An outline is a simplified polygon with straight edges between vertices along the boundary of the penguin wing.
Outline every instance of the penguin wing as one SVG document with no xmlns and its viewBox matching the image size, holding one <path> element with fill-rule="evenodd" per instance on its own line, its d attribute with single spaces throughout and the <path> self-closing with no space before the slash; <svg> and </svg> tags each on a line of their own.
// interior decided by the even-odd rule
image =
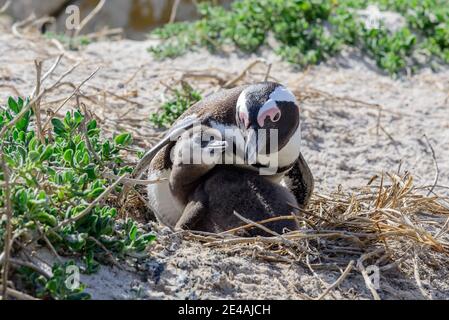
<svg viewBox="0 0 449 320">
<path fill-rule="evenodd" d="M 198 119 L 194 117 L 187 117 L 180 121 L 169 130 L 163 139 L 148 151 L 147 151 L 143 157 L 136 166 L 132 174 L 132 177 L 139 178 L 142 174 L 150 165 L 152 161 L 158 154 L 162 150 L 168 145 L 174 142 L 181 135 L 186 131 L 191 129 L 197 122 L 198 124 Z"/>
<path fill-rule="evenodd" d="M 284 176 L 283 181 L 287 188 L 292 192 L 296 199 L 300 207 L 305 207 L 308 203 L 312 194 L 314 187 L 314 179 L 310 169 L 302 154 L 300 153 L 298 158 L 293 165 L 293 166 Z"/>
</svg>

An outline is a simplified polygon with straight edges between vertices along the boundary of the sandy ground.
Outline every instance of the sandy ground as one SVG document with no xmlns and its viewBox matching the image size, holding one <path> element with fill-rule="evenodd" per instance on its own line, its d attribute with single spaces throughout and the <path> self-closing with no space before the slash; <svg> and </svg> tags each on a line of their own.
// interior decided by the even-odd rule
<svg viewBox="0 0 449 320">
<path fill-rule="evenodd" d="M 155 62 L 147 50 L 152 41 L 138 42 L 124 40 L 115 42 L 100 42 L 91 44 L 82 50 L 69 52 L 46 84 L 50 84 L 78 60 L 82 64 L 67 78 L 77 85 L 100 65 L 100 71 L 81 91 L 92 100 L 85 102 L 108 130 L 108 134 L 124 130 L 132 132 L 139 147 L 147 148 L 157 141 L 160 132 L 151 127 L 148 117 L 167 96 L 167 88 L 183 77 L 205 94 L 217 89 L 219 80 L 227 81 L 238 75 L 253 59 L 263 57 L 273 63 L 271 78 L 283 83 L 300 95 L 315 89 L 331 94 L 333 99 L 308 100 L 302 105 L 303 139 L 302 151 L 314 174 L 318 192 L 330 192 L 340 185 L 345 189 L 365 184 L 372 175 L 387 171 L 411 171 L 418 185 L 432 185 L 435 173 L 431 150 L 424 136 L 426 135 L 434 149 L 440 172 L 439 185 L 449 185 L 449 102 L 449 68 L 443 68 L 438 72 L 422 70 L 416 75 L 395 80 L 381 73 L 374 64 L 354 51 L 349 51 L 327 63 L 304 70 L 296 70 L 268 52 L 262 52 L 257 55 L 241 55 L 230 50 L 227 54 L 213 55 L 201 50 L 170 61 Z M 98 274 L 82 277 L 94 299 L 201 299 L 214 298 L 261 299 L 301 299 L 320 296 L 327 284 L 334 282 L 340 275 L 341 271 L 317 270 L 315 274 L 300 264 L 268 262 L 257 258 L 257 247 L 244 249 L 211 249 L 193 241 L 187 241 L 162 226 L 149 223 L 158 235 L 157 243 L 150 249 L 149 258 L 127 262 L 129 271 L 120 270 L 115 267 L 104 266 Z M 16 37 L 8 32 L 0 32 L 0 98 L 3 102 L 9 94 L 30 94 L 35 83 L 34 59 L 43 59 L 46 71 L 60 52 L 53 43 Z M 423 298 L 411 276 L 394 269 L 381 276 L 379 295 L 385 299 L 419 299 Z M 325 298 L 343 299 L 372 299 L 359 272 L 354 272 Z M 434 298 L 449 298 L 449 283 L 445 269 L 438 272 L 424 270 L 421 276 L 423 285 Z M 265 67 L 261 65 L 242 78 L 244 82 L 259 81 L 264 77 Z M 42 102 L 49 108 L 56 106 L 54 102 L 69 92 L 68 88 Z M 211 74 L 223 79 L 199 78 L 199 73 Z M 382 113 L 368 103 L 382 106 Z M 447 190 L 439 187 L 438 192 L 447 196 Z M 334 97 L 346 98 L 344 104 Z M 71 100 L 67 107 L 71 107 L 75 104 Z M 350 103 L 348 99 L 360 101 Z"/>
</svg>

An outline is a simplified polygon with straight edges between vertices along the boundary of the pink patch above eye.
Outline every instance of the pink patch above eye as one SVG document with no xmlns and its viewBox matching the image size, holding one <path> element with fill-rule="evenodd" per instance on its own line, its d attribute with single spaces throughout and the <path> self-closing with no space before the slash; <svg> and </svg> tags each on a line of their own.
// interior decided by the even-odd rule
<svg viewBox="0 0 449 320">
<path fill-rule="evenodd" d="M 281 116 L 281 112 L 280 110 L 277 106 L 273 106 L 271 107 L 266 109 L 261 112 L 258 116 L 257 120 L 260 127 L 263 127 L 265 123 L 266 118 L 269 117 L 272 122 L 278 122 Z"/>
</svg>

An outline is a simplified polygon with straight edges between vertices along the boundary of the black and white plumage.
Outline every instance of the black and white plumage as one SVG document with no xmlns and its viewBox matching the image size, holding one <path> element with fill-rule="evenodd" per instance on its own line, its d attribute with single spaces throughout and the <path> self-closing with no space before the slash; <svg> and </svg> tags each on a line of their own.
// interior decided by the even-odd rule
<svg viewBox="0 0 449 320">
<path fill-rule="evenodd" d="M 313 189 L 313 177 L 308 166 L 300 152 L 301 133 L 300 128 L 300 110 L 295 97 L 288 89 L 277 83 L 265 82 L 221 91 L 206 98 L 188 109 L 176 122 L 167 135 L 174 135 L 178 128 L 191 128 L 193 122 L 200 123 L 203 131 L 211 130 L 218 140 L 226 135 L 227 129 L 241 134 L 240 140 L 220 144 L 224 155 L 233 157 L 235 161 L 233 165 L 199 164 L 186 164 L 179 160 L 182 156 L 181 145 L 190 143 L 197 138 L 190 132 L 184 132 L 176 141 L 165 140 L 145 156 L 150 160 L 148 175 L 149 179 L 168 178 L 166 182 L 148 186 L 149 204 L 159 221 L 171 227 L 182 225 L 186 226 L 185 216 L 192 207 L 192 197 L 198 197 L 198 188 L 205 190 L 206 185 L 210 189 L 211 181 L 218 182 L 225 172 L 229 174 L 230 167 L 245 173 L 241 177 L 250 177 L 261 187 L 267 180 L 271 187 L 257 189 L 291 193 L 299 206 L 306 206 Z M 269 129 L 277 129 L 278 145 L 274 151 L 271 145 Z M 268 170 L 269 174 L 262 177 L 256 177 L 247 171 L 258 172 L 262 169 Z M 262 140 L 254 133 L 261 129 L 267 129 L 265 139 Z M 236 186 L 228 183 L 230 190 L 237 190 Z M 261 196 L 268 199 L 274 195 L 265 194 Z M 205 145 L 202 151 L 205 152 L 209 146 Z M 275 209 L 286 209 L 279 205 Z M 223 212 L 215 208 L 215 212 Z M 198 211 L 204 213 L 204 208 Z"/>
</svg>

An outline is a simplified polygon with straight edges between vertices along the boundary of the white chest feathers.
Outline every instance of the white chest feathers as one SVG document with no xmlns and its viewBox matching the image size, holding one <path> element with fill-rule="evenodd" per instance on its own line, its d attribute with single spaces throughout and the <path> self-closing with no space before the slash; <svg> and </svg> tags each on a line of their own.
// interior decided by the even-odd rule
<svg viewBox="0 0 449 320">
<path fill-rule="evenodd" d="M 181 216 L 182 212 L 175 204 L 175 200 L 170 190 L 168 178 L 171 170 L 167 170 L 163 171 L 155 171 L 149 172 L 148 176 L 150 180 L 161 178 L 168 179 L 158 183 L 149 185 L 147 189 L 149 202 L 149 205 L 159 222 L 170 227 L 174 227 Z"/>
</svg>

